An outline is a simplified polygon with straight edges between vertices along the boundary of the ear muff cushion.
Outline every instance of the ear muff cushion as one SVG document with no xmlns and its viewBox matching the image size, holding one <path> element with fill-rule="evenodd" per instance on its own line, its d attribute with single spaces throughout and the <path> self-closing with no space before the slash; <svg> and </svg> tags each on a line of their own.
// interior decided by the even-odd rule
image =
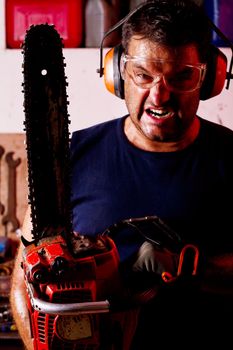
<svg viewBox="0 0 233 350">
<path fill-rule="evenodd" d="M 224 86 L 226 77 L 227 67 L 227 59 L 223 52 L 215 46 L 211 46 L 211 47 L 208 53 L 207 62 L 207 69 L 203 84 L 202 85 L 200 93 L 200 99 L 205 100 L 211 98 L 220 94 Z"/>
<path fill-rule="evenodd" d="M 120 63 L 121 57 L 123 50 L 122 46 L 120 44 L 115 47 L 109 50 L 105 56 L 104 61 L 104 79 L 105 85 L 108 91 L 120 98 L 124 100 L 124 83 L 122 77 L 121 79 L 120 67 Z"/>
</svg>

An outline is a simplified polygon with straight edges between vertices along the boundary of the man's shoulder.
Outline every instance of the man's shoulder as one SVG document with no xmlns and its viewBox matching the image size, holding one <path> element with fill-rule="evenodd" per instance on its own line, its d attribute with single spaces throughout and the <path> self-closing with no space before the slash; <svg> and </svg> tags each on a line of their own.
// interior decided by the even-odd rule
<svg viewBox="0 0 233 350">
<path fill-rule="evenodd" d="M 218 137 L 222 138 L 224 140 L 228 140 L 233 142 L 233 130 L 228 127 L 221 124 L 219 124 L 215 122 L 200 118 L 202 131 L 204 134 L 208 134 L 209 136 Z"/>
<path fill-rule="evenodd" d="M 201 129 L 200 136 L 199 140 L 201 141 L 201 145 L 206 149 L 213 154 L 220 156 L 221 158 L 229 161 L 232 157 L 233 147 L 233 130 L 226 126 L 205 119 L 201 119 Z"/>
<path fill-rule="evenodd" d="M 103 122 L 99 123 L 83 129 L 77 130 L 72 133 L 72 138 L 74 138 L 79 137 L 77 138 L 93 137 L 100 134 L 114 130 L 116 130 L 117 126 L 122 123 L 124 117 L 119 117 L 121 118 L 117 118 Z"/>
<path fill-rule="evenodd" d="M 93 145 L 100 141 L 104 143 L 107 138 L 110 140 L 114 138 L 118 134 L 120 130 L 122 130 L 123 121 L 126 117 L 119 117 L 121 118 L 117 118 L 100 123 L 94 125 L 86 128 L 84 129 L 77 130 L 72 133 L 71 142 L 71 150 L 73 150 L 77 148 L 79 149 L 84 147 L 88 147 L 88 145 Z"/>
</svg>

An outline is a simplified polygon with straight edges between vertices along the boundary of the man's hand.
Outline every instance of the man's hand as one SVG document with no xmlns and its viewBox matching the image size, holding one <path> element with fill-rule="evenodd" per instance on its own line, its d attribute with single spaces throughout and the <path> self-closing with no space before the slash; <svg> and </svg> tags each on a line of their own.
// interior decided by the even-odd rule
<svg viewBox="0 0 233 350">
<path fill-rule="evenodd" d="M 141 246 L 138 252 L 137 259 L 133 265 L 133 269 L 135 272 L 139 271 L 143 271 L 152 272 L 157 274 L 161 274 L 165 271 L 171 273 L 172 275 L 176 275 L 178 263 L 179 255 L 171 252 L 165 249 L 159 249 L 153 244 L 147 241 L 145 241 Z"/>
</svg>

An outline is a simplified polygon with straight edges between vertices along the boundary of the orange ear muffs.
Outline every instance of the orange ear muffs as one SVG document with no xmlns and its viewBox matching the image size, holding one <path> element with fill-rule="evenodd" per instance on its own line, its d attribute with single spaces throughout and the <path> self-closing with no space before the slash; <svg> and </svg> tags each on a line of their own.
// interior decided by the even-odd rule
<svg viewBox="0 0 233 350">
<path fill-rule="evenodd" d="M 200 100 L 206 100 L 220 94 L 224 86 L 226 78 L 227 70 L 227 59 L 223 52 L 215 46 L 211 46 L 211 47 L 208 53 L 207 62 L 207 68 L 205 76 L 200 92 Z M 121 58 L 123 50 L 121 43 L 108 51 L 104 59 L 104 80 L 107 90 L 119 98 L 124 99 L 124 82 L 122 78 L 121 71 Z"/>
<path fill-rule="evenodd" d="M 107 53 L 104 60 L 104 69 L 102 66 L 103 43 L 106 37 L 112 33 L 115 30 L 119 28 L 134 14 L 141 10 L 146 6 L 154 5 L 154 2 L 143 2 L 126 16 L 122 19 L 106 32 L 102 40 L 100 48 L 100 66 L 97 70 L 101 78 L 104 73 L 104 78 L 106 89 L 116 96 L 124 100 L 124 83 L 121 70 L 121 57 L 123 50 L 121 44 L 113 48 L 109 51 Z M 229 72 L 227 72 L 227 59 L 223 52 L 213 45 L 208 51 L 207 68 L 205 76 L 200 91 L 200 100 L 206 100 L 220 94 L 224 86 L 226 78 L 227 80 L 227 84 L 226 88 L 228 89 L 230 81 L 233 77 L 232 71 L 233 59 L 232 56 L 230 67 L 231 67 Z M 226 42 L 233 52 L 233 46 L 231 42 L 207 16 L 207 20 L 212 28 L 223 41 Z"/>
<path fill-rule="evenodd" d="M 224 86 L 226 78 L 227 70 L 227 59 L 223 52 L 215 46 L 211 46 L 211 47 L 208 53 L 207 62 L 207 68 L 206 73 L 200 92 L 200 99 L 205 100 L 211 98 L 220 94 Z"/>
<path fill-rule="evenodd" d="M 120 98 L 124 100 L 124 82 L 121 76 L 121 68 L 120 70 L 121 57 L 123 50 L 121 44 L 120 44 L 109 50 L 105 56 L 104 61 L 104 82 L 106 87 L 108 91 Z"/>
</svg>

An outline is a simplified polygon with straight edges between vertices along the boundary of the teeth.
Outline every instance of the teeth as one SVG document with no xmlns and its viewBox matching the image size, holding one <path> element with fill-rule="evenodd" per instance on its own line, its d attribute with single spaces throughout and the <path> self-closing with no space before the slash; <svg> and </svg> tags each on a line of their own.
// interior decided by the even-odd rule
<svg viewBox="0 0 233 350">
<path fill-rule="evenodd" d="M 170 112 L 168 111 L 157 110 L 153 109 L 152 111 L 152 109 L 148 109 L 147 112 L 151 115 L 158 117 L 164 117 L 168 116 Z"/>
</svg>

